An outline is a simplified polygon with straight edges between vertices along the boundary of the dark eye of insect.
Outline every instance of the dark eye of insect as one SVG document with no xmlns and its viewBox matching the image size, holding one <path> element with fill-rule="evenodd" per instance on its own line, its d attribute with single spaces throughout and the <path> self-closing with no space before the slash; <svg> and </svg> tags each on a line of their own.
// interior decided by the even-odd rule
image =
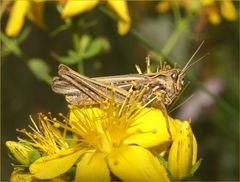
<svg viewBox="0 0 240 182">
<path fill-rule="evenodd" d="M 174 73 L 170 76 L 174 79 L 176 79 L 177 75 Z"/>
</svg>

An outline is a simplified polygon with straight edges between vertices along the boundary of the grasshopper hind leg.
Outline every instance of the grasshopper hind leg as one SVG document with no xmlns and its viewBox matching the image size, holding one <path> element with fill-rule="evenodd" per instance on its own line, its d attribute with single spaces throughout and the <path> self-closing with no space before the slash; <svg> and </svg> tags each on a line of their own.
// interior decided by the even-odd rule
<svg viewBox="0 0 240 182">
<path fill-rule="evenodd" d="M 168 116 L 167 110 L 163 102 L 161 100 L 160 102 L 160 106 L 163 113 L 166 119 L 166 124 L 167 130 L 169 134 L 170 138 L 171 141 L 172 139 L 172 133 L 171 133 L 169 121 Z"/>
</svg>

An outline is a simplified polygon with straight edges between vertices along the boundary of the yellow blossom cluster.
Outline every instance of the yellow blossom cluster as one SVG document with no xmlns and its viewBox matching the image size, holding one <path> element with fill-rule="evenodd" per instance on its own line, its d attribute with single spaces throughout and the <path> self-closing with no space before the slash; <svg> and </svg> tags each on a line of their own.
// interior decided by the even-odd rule
<svg viewBox="0 0 240 182">
<path fill-rule="evenodd" d="M 232 0 L 220 0 L 222 1 L 214 0 L 185 0 L 171 1 L 167 1 L 163 0 L 157 4 L 156 9 L 159 12 L 163 13 L 167 11 L 172 7 L 174 6 L 178 6 L 183 8 L 188 12 L 197 12 L 197 13 L 200 17 L 205 18 L 213 25 L 217 25 L 222 22 L 221 21 L 221 16 L 227 20 L 229 21 L 233 21 L 237 19 L 237 11 Z"/>
<path fill-rule="evenodd" d="M 110 181 L 115 179 L 126 181 L 163 181 L 180 180 L 187 176 L 197 159 L 197 143 L 191 128 L 189 121 L 182 121 L 168 117 L 169 126 L 165 117 L 160 109 L 146 107 L 139 104 L 138 99 L 130 101 L 128 97 L 123 104 L 119 104 L 112 98 L 101 102 L 99 107 L 89 107 L 69 106 L 70 112 L 68 117 L 61 115 L 64 121 L 48 116 L 40 115 L 38 125 L 32 120 L 34 127 L 31 127 L 32 133 L 22 129 L 20 131 L 28 136 L 30 140 L 24 140 L 26 144 L 8 141 L 7 145 L 12 155 L 22 164 L 28 164 L 30 173 L 25 173 L 15 170 L 10 179 L 19 179 L 27 177 L 33 179 L 57 179 L 68 176 L 69 171 L 74 170 L 74 181 Z M 156 154 L 167 160 L 168 165 L 166 166 L 161 163 L 156 156 Z M 19 147 L 23 152 L 19 153 Z"/>
<path fill-rule="evenodd" d="M 125 0 L 117 0 L 119 1 L 112 0 L 108 0 L 105 2 L 98 0 L 79 0 L 81 1 L 75 0 L 67 0 L 66 2 L 58 1 L 53 1 L 53 3 L 58 3 L 64 7 L 61 13 L 62 18 L 66 19 L 80 14 L 91 10 L 99 4 L 103 3 L 113 11 L 117 15 L 118 19 L 118 33 L 121 35 L 125 35 L 128 31 L 130 27 L 131 21 L 128 10 L 127 3 Z M 44 26 L 43 20 L 44 10 L 44 4 L 47 0 L 15 0 L 13 3 L 8 21 L 6 27 L 6 35 L 13 37 L 17 36 L 20 32 L 24 24 L 25 18 L 26 17 L 37 25 L 43 28 Z"/>
</svg>

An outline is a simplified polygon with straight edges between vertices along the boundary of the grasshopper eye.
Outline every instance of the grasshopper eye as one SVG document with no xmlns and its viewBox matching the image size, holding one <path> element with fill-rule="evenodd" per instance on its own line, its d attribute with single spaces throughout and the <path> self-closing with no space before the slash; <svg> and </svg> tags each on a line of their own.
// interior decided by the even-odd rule
<svg viewBox="0 0 240 182">
<path fill-rule="evenodd" d="M 177 75 L 174 73 L 170 76 L 174 79 L 176 79 Z"/>
</svg>

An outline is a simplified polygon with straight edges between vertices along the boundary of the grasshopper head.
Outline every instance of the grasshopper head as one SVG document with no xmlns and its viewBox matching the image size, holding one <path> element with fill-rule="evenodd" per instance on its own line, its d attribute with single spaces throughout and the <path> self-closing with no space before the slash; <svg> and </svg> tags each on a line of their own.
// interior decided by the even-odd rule
<svg viewBox="0 0 240 182">
<path fill-rule="evenodd" d="M 157 78 L 161 86 L 161 89 L 164 90 L 171 101 L 168 103 L 172 103 L 170 102 L 175 99 L 177 95 L 181 92 L 184 85 L 184 76 L 185 76 L 183 72 L 179 69 L 171 69 L 166 71 L 165 71 L 160 74 Z"/>
<path fill-rule="evenodd" d="M 179 69 L 171 69 L 173 70 L 169 70 L 169 73 L 165 75 L 167 75 L 167 80 L 169 84 L 169 88 L 167 88 L 173 90 L 175 94 L 177 94 L 181 91 L 183 87 L 185 82 L 184 83 L 184 78 L 185 74 Z M 170 92 L 171 94 L 171 91 Z"/>
<path fill-rule="evenodd" d="M 174 69 L 162 70 L 158 73 L 157 73 L 152 77 L 150 85 L 152 89 L 150 90 L 152 91 L 151 94 L 159 95 L 160 97 L 157 99 L 160 100 L 165 105 L 170 105 L 175 98 L 180 94 L 184 86 L 184 76 L 185 76 L 181 69 L 180 69 L 172 68 Z"/>
</svg>

